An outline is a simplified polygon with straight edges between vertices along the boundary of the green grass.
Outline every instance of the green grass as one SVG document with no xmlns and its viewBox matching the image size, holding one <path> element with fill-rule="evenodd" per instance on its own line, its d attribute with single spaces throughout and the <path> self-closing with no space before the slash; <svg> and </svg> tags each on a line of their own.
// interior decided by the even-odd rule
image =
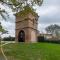
<svg viewBox="0 0 60 60">
<path fill-rule="evenodd" d="M 56 44 L 46 43 L 16 43 L 14 44 L 9 44 L 5 46 L 4 45 L 4 49 L 6 56 L 9 58 L 7 59 L 14 60 L 60 60 L 60 44 Z"/>
</svg>

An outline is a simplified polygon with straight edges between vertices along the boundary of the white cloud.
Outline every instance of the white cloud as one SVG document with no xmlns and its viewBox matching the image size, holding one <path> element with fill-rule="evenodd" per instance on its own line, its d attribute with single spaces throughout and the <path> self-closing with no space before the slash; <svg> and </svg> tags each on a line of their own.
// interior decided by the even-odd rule
<svg viewBox="0 0 60 60">
<path fill-rule="evenodd" d="M 38 29 L 40 32 L 41 33 L 46 33 L 45 28 L 50 24 L 43 24 L 39 23 L 38 25 Z"/>
<path fill-rule="evenodd" d="M 45 27 L 51 24 L 56 24 L 60 25 L 60 1 L 58 0 L 52 0 L 54 1 L 50 0 L 44 0 L 44 4 L 40 7 L 37 7 L 37 11 L 40 17 L 39 19 L 39 23 L 38 28 L 40 31 L 44 30 Z"/>
<path fill-rule="evenodd" d="M 37 11 L 38 15 L 41 16 L 52 15 L 53 15 L 57 13 L 59 9 L 55 6 L 48 6 L 44 7 L 40 7 L 40 9 L 38 6 Z M 55 11 L 55 12 L 54 13 L 54 11 Z M 52 13 L 53 13 L 54 14 L 52 14 Z"/>
<path fill-rule="evenodd" d="M 12 35 L 10 36 L 15 36 L 15 23 L 12 23 L 8 21 L 3 21 L 5 20 L 1 21 L 2 23 L 3 28 L 8 31 L 8 34 L 2 36 Z"/>
<path fill-rule="evenodd" d="M 42 32 L 45 32 L 44 28 L 49 25 L 52 24 L 56 24 L 54 23 L 59 24 L 60 24 L 60 17 L 59 19 L 60 13 L 60 0 L 44 0 L 44 1 L 41 7 L 37 7 L 36 5 L 35 9 L 36 8 L 38 13 L 40 17 L 38 26 L 38 30 Z M 12 11 L 9 7 L 5 6 L 2 6 L 0 3 L 0 6 L 1 8 L 6 10 L 9 15 L 10 18 L 6 19 L 9 20 L 7 22 L 3 21 L 2 22 L 3 27 L 9 31 L 9 35 L 11 35 L 15 36 L 15 17 L 13 15 Z M 1 20 L 3 19 L 1 18 L 0 18 Z"/>
<path fill-rule="evenodd" d="M 4 5 L 4 7 L 1 3 L 0 5 L 0 8 L 4 9 L 8 14 L 10 16 L 6 16 L 7 20 L 8 21 L 3 20 L 1 16 L 0 15 L 0 20 L 4 29 L 8 31 L 9 34 L 4 34 L 3 37 L 6 36 L 10 36 L 8 35 L 15 36 L 15 17 L 12 12 L 12 11 L 8 6 Z"/>
</svg>

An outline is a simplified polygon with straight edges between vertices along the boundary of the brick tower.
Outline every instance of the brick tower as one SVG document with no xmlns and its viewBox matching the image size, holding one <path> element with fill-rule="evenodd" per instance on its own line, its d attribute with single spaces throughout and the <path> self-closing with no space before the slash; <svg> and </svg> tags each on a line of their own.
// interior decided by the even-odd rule
<svg viewBox="0 0 60 60">
<path fill-rule="evenodd" d="M 22 17 L 21 15 L 23 14 L 20 15 L 18 12 L 16 15 L 16 36 L 15 40 L 18 42 L 37 42 L 37 27 L 38 17 L 37 13 L 36 15 L 34 15 L 30 12 L 28 13 L 27 13 Z M 20 13 L 21 13 L 21 12 L 20 11 Z"/>
</svg>

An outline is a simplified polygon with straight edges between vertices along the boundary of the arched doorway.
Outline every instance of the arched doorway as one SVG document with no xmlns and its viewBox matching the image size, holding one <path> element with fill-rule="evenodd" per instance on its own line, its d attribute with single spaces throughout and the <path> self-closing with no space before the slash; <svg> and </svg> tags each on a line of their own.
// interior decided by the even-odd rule
<svg viewBox="0 0 60 60">
<path fill-rule="evenodd" d="M 25 42 L 25 33 L 22 29 L 19 33 L 18 38 L 18 42 Z"/>
</svg>

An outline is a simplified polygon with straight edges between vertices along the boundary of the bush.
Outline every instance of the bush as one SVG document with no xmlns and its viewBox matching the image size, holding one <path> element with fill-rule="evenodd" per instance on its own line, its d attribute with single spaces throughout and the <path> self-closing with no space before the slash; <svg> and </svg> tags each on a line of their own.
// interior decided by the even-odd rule
<svg viewBox="0 0 60 60">
<path fill-rule="evenodd" d="M 43 37 L 45 36 L 38 36 L 38 42 L 45 42 L 52 43 L 56 43 L 60 44 L 60 40 L 56 39 L 47 39 Z"/>
<path fill-rule="evenodd" d="M 5 37 L 4 36 L 3 41 L 14 41 L 15 39 L 15 37 Z"/>
<path fill-rule="evenodd" d="M 44 36 L 38 36 L 38 42 L 44 42 Z"/>
</svg>

